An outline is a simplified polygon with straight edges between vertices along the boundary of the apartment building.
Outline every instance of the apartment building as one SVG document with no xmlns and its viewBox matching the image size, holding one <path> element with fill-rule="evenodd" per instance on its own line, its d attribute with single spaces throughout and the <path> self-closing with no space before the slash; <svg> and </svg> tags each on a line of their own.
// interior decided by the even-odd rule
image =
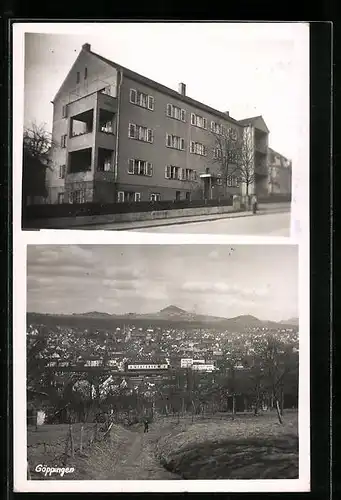
<svg viewBox="0 0 341 500">
<path fill-rule="evenodd" d="M 291 194 L 292 176 L 292 166 L 291 161 L 279 153 L 278 153 L 271 148 L 269 148 L 268 160 L 268 189 L 270 194 L 283 194 L 287 195 Z"/>
<path fill-rule="evenodd" d="M 267 163 L 268 139 L 268 130 L 262 117 L 258 117 L 239 121 L 233 119 L 228 112 L 221 112 L 186 96 L 186 84 L 181 83 L 177 92 L 117 64 L 91 51 L 90 44 L 85 44 L 53 100 L 53 144 L 51 150 L 52 168 L 47 170 L 48 203 L 63 203 L 147 201 L 194 199 L 217 199 L 243 192 L 243 187 L 237 174 L 222 178 L 215 137 L 224 129 L 236 140 L 243 137 L 246 127 L 251 130 L 255 141 L 255 158 L 256 180 L 250 191 L 262 195 L 267 191 L 268 181 Z M 230 163 L 233 171 L 233 156 Z"/>
</svg>

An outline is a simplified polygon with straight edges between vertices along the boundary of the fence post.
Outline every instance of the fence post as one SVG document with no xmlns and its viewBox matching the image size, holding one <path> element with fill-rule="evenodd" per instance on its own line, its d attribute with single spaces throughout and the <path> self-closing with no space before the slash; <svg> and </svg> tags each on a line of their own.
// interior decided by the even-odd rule
<svg viewBox="0 0 341 500">
<path fill-rule="evenodd" d="M 74 445 L 73 428 L 71 422 L 69 428 L 70 437 L 71 453 L 71 457 L 74 457 Z"/>
<path fill-rule="evenodd" d="M 83 449 L 83 431 L 84 429 L 82 424 L 80 432 L 80 453 L 82 453 Z"/>
<path fill-rule="evenodd" d="M 65 449 L 64 453 L 65 459 L 65 464 L 66 464 L 68 453 L 69 442 L 70 436 L 70 430 L 69 428 L 67 435 L 65 443 Z"/>
</svg>

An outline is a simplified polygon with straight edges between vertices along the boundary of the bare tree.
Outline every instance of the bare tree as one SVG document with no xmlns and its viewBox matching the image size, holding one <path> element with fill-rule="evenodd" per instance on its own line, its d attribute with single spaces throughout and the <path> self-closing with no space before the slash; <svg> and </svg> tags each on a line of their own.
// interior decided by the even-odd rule
<svg viewBox="0 0 341 500">
<path fill-rule="evenodd" d="M 249 206 L 250 187 L 254 184 L 255 180 L 255 171 L 254 164 L 255 160 L 254 145 L 252 128 L 248 126 L 244 128 L 243 132 L 243 136 L 241 146 L 238 150 L 236 171 L 239 178 L 241 182 L 245 187 L 245 194 L 247 198 L 247 203 Z"/>
<path fill-rule="evenodd" d="M 47 198 L 47 192 L 45 183 L 46 169 L 51 167 L 51 162 L 49 156 L 52 145 L 52 136 L 46 129 L 44 124 L 38 125 L 32 122 L 31 126 L 25 128 L 23 135 L 23 178 L 22 182 L 23 188 L 23 200 L 26 204 L 36 196 Z"/>
<path fill-rule="evenodd" d="M 211 133 L 214 139 L 214 145 L 211 151 L 212 161 L 219 166 L 219 175 L 221 179 L 224 190 L 224 195 L 226 197 L 229 178 L 238 172 L 239 161 L 242 154 L 242 138 L 237 135 L 239 134 L 230 128 L 227 128 L 221 125 L 216 124 L 211 130 Z"/>
</svg>

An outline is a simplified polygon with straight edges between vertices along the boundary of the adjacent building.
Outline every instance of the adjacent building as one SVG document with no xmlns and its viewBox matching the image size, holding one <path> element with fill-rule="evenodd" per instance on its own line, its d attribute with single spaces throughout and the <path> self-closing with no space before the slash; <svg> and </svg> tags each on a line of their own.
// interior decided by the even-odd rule
<svg viewBox="0 0 341 500">
<path fill-rule="evenodd" d="M 232 118 L 229 113 L 216 110 L 187 96 L 185 83 L 180 83 L 177 92 L 117 64 L 91 51 L 90 44 L 84 44 L 81 51 L 54 99 L 51 160 L 52 168 L 47 170 L 48 203 L 123 202 L 194 199 L 215 199 L 245 193 L 245 186 L 236 173 L 222 179 L 217 137 L 227 133 L 232 141 L 238 141 L 248 133 L 254 144 L 254 157 L 255 179 L 247 191 L 263 196 L 269 194 L 268 153 L 268 129 L 262 117 L 256 117 L 238 121 Z M 231 154 L 232 168 L 234 160 Z"/>
<path fill-rule="evenodd" d="M 291 161 L 279 153 L 270 148 L 269 147 L 268 162 L 268 189 L 270 194 L 278 194 L 289 195 L 291 194 L 292 176 L 292 165 Z"/>
</svg>

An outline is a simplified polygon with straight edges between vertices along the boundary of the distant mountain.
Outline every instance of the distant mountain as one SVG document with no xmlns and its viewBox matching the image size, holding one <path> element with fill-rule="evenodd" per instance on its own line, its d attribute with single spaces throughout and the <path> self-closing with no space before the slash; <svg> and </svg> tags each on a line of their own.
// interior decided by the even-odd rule
<svg viewBox="0 0 341 500">
<path fill-rule="evenodd" d="M 287 320 L 283 320 L 279 322 L 282 324 L 297 326 L 299 325 L 299 318 L 295 317 L 293 318 L 291 318 Z"/>
<path fill-rule="evenodd" d="M 140 313 L 114 314 L 94 311 L 81 314 L 65 315 L 48 315 L 28 313 L 27 318 L 31 321 L 49 317 L 52 319 L 57 317 L 66 324 L 70 322 L 68 318 L 73 319 L 72 322 L 80 322 L 85 325 L 97 325 L 101 320 L 107 325 L 113 326 L 127 322 L 133 322 L 140 325 L 149 325 L 153 323 L 161 325 L 167 324 L 172 326 L 181 325 L 184 327 L 191 322 L 191 326 L 208 328 L 220 327 L 232 332 L 242 332 L 248 329 L 259 328 L 265 328 L 274 329 L 286 327 L 290 327 L 298 325 L 298 320 L 295 318 L 285 321 L 278 322 L 261 320 L 251 315 L 241 315 L 236 317 L 228 318 L 192 313 L 174 305 L 170 305 L 154 313 L 138 314 Z"/>
<path fill-rule="evenodd" d="M 92 317 L 96 317 L 100 318 L 102 317 L 106 318 L 110 318 L 112 315 L 108 313 L 104 312 L 92 311 L 91 312 L 81 313 L 73 313 L 73 316 L 79 316 Z"/>
<path fill-rule="evenodd" d="M 163 315 L 181 315 L 185 314 L 185 315 L 189 314 L 184 310 L 176 306 L 172 305 L 170 305 L 165 308 L 161 310 L 160 310 L 158 314 Z"/>
</svg>

